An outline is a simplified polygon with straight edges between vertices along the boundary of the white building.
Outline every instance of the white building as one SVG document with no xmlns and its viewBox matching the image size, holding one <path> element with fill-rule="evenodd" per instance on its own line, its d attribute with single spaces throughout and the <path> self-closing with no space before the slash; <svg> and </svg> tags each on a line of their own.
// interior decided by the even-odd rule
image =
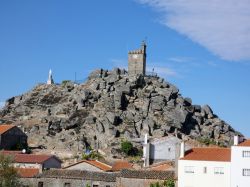
<svg viewBox="0 0 250 187">
<path fill-rule="evenodd" d="M 181 142 L 181 140 L 174 136 L 168 136 L 160 138 L 154 139 L 148 139 L 148 137 L 146 133 L 145 136 L 143 146 L 143 151 L 144 167 L 148 167 L 150 164 L 154 163 L 158 163 L 168 161 L 174 161 L 179 158 L 179 150 L 180 150 L 179 146 Z M 185 146 L 185 150 L 189 150 L 191 146 L 187 145 Z"/>
<path fill-rule="evenodd" d="M 188 151 L 184 155 L 184 147 L 186 146 L 181 146 L 182 150 L 181 151 L 181 157 L 178 163 L 178 187 L 230 187 L 230 177 L 231 153 L 231 149 L 225 148 L 194 148 Z"/>
<path fill-rule="evenodd" d="M 232 146 L 231 151 L 232 149 L 231 162 L 231 187 L 249 187 L 250 185 L 250 140 L 247 140 L 239 144 L 238 145 L 238 141 L 236 138 L 234 146 Z"/>
</svg>

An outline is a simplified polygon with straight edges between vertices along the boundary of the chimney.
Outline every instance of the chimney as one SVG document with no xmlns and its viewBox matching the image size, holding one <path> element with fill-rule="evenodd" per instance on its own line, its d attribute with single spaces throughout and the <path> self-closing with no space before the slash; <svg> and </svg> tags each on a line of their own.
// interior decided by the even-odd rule
<svg viewBox="0 0 250 187">
<path fill-rule="evenodd" d="M 234 146 L 237 146 L 239 143 L 239 136 L 237 135 L 235 136 L 234 137 Z"/>
<path fill-rule="evenodd" d="M 43 171 L 43 164 L 39 164 L 38 166 L 39 172 L 40 175 Z"/>
<path fill-rule="evenodd" d="M 181 142 L 180 151 L 180 158 L 183 158 L 185 155 L 185 142 L 183 141 Z"/>
<path fill-rule="evenodd" d="M 150 146 L 148 142 L 148 136 L 146 133 L 145 135 L 143 147 L 143 153 L 144 165 L 142 166 L 147 167 L 149 166 L 149 152 Z"/>
</svg>

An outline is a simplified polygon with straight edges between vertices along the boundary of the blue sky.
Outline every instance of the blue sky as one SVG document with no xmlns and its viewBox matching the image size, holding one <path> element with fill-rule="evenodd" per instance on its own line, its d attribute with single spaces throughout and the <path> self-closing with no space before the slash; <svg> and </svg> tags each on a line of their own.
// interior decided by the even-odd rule
<svg viewBox="0 0 250 187">
<path fill-rule="evenodd" d="M 38 83 L 45 82 L 51 67 L 55 81 L 59 83 L 63 80 L 74 79 L 76 73 L 78 79 L 85 79 L 91 71 L 98 68 L 111 69 L 115 67 L 127 67 L 127 51 L 139 47 L 142 40 L 147 38 L 148 50 L 148 59 L 147 67 L 149 71 L 153 68 L 168 81 L 176 85 L 180 90 L 183 96 L 192 98 L 194 104 L 209 104 L 217 115 L 230 124 L 237 130 L 250 138 L 250 73 L 250 2 L 246 0 L 239 1 L 235 0 L 220 1 L 216 0 L 189 0 L 187 4 L 182 0 L 88 0 L 84 1 L 80 0 L 69 1 L 65 0 L 43 0 L 31 1 L 9 0 L 11 1 L 0 1 L 0 104 L 8 98 L 28 91 Z"/>
</svg>

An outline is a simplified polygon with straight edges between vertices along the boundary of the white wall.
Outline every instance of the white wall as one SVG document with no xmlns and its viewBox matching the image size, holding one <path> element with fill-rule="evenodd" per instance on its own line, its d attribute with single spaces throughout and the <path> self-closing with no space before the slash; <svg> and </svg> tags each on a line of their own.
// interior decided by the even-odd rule
<svg viewBox="0 0 250 187">
<path fill-rule="evenodd" d="M 176 157 L 176 149 L 179 148 L 178 143 L 179 145 L 181 141 L 178 138 L 174 137 L 166 137 L 168 138 L 156 140 L 150 143 L 150 159 L 157 160 L 174 160 Z"/>
<path fill-rule="evenodd" d="M 232 146 L 231 149 L 231 187 L 249 187 L 250 185 L 250 176 L 243 176 L 243 169 L 250 169 L 250 157 L 243 157 L 243 151 L 250 151 L 250 147 Z"/>
<path fill-rule="evenodd" d="M 197 161 L 183 160 L 179 160 L 178 163 L 178 187 L 230 187 L 230 162 L 224 162 L 204 161 Z M 216 174 L 214 173 L 214 169 L 215 167 L 219 167 L 224 168 L 224 174 Z M 185 173 L 184 169 L 185 167 L 186 166 L 190 166 L 194 167 L 194 173 Z M 204 167 L 208 168 L 207 169 L 207 173 L 204 173 Z"/>
<path fill-rule="evenodd" d="M 13 166 L 17 168 L 40 168 L 41 166 L 41 164 L 33 163 L 13 163 Z"/>
</svg>

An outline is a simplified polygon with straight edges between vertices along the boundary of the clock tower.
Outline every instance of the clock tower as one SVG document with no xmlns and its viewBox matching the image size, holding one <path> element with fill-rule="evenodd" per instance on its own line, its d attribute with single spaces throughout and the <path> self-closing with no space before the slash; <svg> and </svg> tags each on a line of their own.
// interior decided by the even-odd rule
<svg viewBox="0 0 250 187">
<path fill-rule="evenodd" d="M 143 41 L 141 45 L 141 48 L 137 50 L 129 51 L 128 56 L 128 74 L 131 75 L 145 75 L 146 69 L 146 43 Z"/>
</svg>

